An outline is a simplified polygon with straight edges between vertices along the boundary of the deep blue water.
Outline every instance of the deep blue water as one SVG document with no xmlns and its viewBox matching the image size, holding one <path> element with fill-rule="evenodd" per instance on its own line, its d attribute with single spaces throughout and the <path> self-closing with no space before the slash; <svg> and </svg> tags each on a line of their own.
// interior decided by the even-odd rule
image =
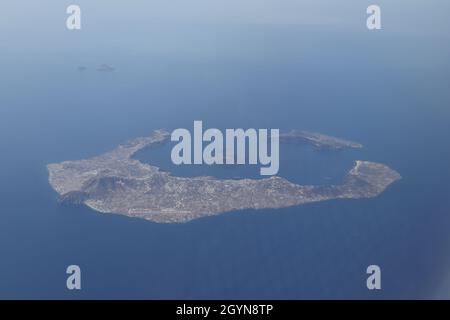
<svg viewBox="0 0 450 320">
<path fill-rule="evenodd" d="M 354 165 L 355 160 L 358 159 L 361 154 L 360 150 L 334 150 L 318 149 L 304 143 L 280 141 L 279 168 L 277 175 L 285 178 L 297 184 L 310 185 L 319 185 L 340 184 L 343 180 L 345 175 Z M 246 164 L 240 165 L 175 165 L 171 160 L 171 150 L 179 142 L 173 142 L 169 139 L 163 143 L 146 148 L 137 152 L 132 158 L 157 166 L 162 170 L 169 172 L 173 175 L 193 177 L 198 176 L 210 176 L 222 179 L 241 179 L 248 178 L 257 179 L 266 178 L 268 177 L 260 174 L 260 168 L 266 166 L 258 164 L 248 164 L 248 150 L 246 150 Z M 191 125 L 190 131 L 193 132 L 193 126 Z M 208 144 L 206 141 L 203 146 Z"/>
<path fill-rule="evenodd" d="M 236 36 L 239 43 L 252 38 L 251 50 L 242 45 L 225 52 L 203 51 L 183 53 L 133 49 L 114 52 L 105 47 L 89 52 L 75 49 L 2 55 L 0 82 L 0 145 L 2 157 L 0 161 L 0 298 L 418 298 L 449 297 L 450 287 L 443 282 L 450 272 L 450 188 L 449 109 L 450 65 L 429 56 L 439 48 L 448 54 L 450 50 L 437 38 L 378 36 L 369 40 L 359 34 L 335 33 L 332 42 L 328 33 L 293 41 L 296 30 L 252 30 Z M 305 129 L 355 140 L 365 145 L 362 151 L 324 154 L 304 147 L 301 154 L 284 148 L 280 174 L 296 182 L 313 183 L 336 179 L 357 159 L 383 162 L 396 170 L 404 177 L 375 199 L 332 201 L 277 210 L 233 212 L 180 224 L 160 224 L 115 215 L 99 214 L 85 207 L 60 207 L 47 180 L 46 163 L 85 158 L 104 152 L 130 138 L 145 135 L 157 128 L 191 128 L 194 120 L 203 120 L 205 127 Z M 372 263 L 382 267 L 382 291 L 372 293 L 366 289 L 366 267 Z M 77 263 L 82 269 L 82 291 L 67 291 L 65 267 Z M 93 68 L 106 62 L 117 68 L 114 73 L 98 73 Z M 164 151 L 152 154 L 164 165 Z M 84 73 L 76 71 L 79 64 L 89 67 Z M 179 167 L 178 174 L 190 174 Z"/>
</svg>

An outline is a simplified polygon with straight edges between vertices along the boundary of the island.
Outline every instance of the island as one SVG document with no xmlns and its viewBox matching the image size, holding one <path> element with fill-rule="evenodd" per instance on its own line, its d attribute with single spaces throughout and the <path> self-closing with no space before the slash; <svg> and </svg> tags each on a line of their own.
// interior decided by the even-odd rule
<svg viewBox="0 0 450 320">
<path fill-rule="evenodd" d="M 102 64 L 96 68 L 97 71 L 102 72 L 112 72 L 116 69 L 115 68 L 107 64 Z"/>
<path fill-rule="evenodd" d="M 156 130 L 148 137 L 137 138 L 119 146 L 111 151 L 88 159 L 48 164 L 49 183 L 59 195 L 59 203 L 83 204 L 101 213 L 111 213 L 140 218 L 160 223 L 180 223 L 207 216 L 216 215 L 231 211 L 247 209 L 274 209 L 334 199 L 348 199 L 371 198 L 379 195 L 391 184 L 401 178 L 400 174 L 384 164 L 357 160 L 340 185 L 319 186 L 295 184 L 279 176 L 257 179 L 220 179 L 208 176 L 188 177 L 177 177 L 152 165 L 143 163 L 132 157 L 137 151 L 164 142 L 170 138 L 169 132 L 162 130 Z M 292 131 L 291 133 L 280 135 L 280 140 L 306 142 L 318 147 L 337 149 L 363 147 L 357 143 L 324 135 L 300 131 Z"/>
<path fill-rule="evenodd" d="M 355 149 L 359 149 L 363 147 L 361 144 L 348 140 L 338 138 L 318 133 L 310 132 L 306 131 L 292 130 L 291 132 L 284 134 L 280 134 L 279 137 L 281 142 L 285 141 L 290 142 L 307 143 L 312 145 L 320 149 L 324 149 L 339 150 L 347 148 Z"/>
</svg>

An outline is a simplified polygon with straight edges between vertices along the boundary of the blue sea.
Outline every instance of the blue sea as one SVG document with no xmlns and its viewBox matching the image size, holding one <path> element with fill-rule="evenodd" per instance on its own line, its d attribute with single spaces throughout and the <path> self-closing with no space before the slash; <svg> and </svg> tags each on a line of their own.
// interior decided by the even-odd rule
<svg viewBox="0 0 450 320">
<path fill-rule="evenodd" d="M 170 38 L 153 46 L 141 43 L 151 42 L 156 33 L 124 46 L 108 41 L 96 43 L 94 35 L 79 36 L 61 41 L 47 49 L 17 50 L 10 48 L 1 54 L 0 93 L 0 298 L 123 299 L 323 299 L 450 298 L 450 152 L 448 141 L 450 134 L 450 47 L 447 39 L 421 35 L 406 35 L 384 32 L 368 34 L 366 30 L 330 30 L 315 26 L 243 26 L 229 29 L 219 25 L 212 29 L 191 27 L 182 31 L 182 45 Z M 102 153 L 131 138 L 148 135 L 155 129 L 192 128 L 194 120 L 202 120 L 205 128 L 278 128 L 282 131 L 302 129 L 354 140 L 365 145 L 363 150 L 320 151 L 310 147 L 281 146 L 280 175 L 296 183 L 325 184 L 338 182 L 356 159 L 381 162 L 398 171 L 402 177 L 378 197 L 370 199 L 329 201 L 282 209 L 231 212 L 182 224 L 162 224 L 111 214 L 101 214 L 85 207 L 59 206 L 56 192 L 48 185 L 46 164 L 86 158 Z M 170 163 L 170 144 L 156 150 L 146 150 L 136 155 L 140 160 L 155 164 L 178 175 L 209 174 L 232 178 L 244 174 L 255 175 L 253 168 L 239 169 L 175 167 Z M 69 291 L 66 287 L 66 266 L 78 264 L 82 271 L 82 290 Z M 366 267 L 373 264 L 381 266 L 382 290 L 369 291 L 366 286 Z M 113 66 L 115 72 L 98 72 L 95 67 L 103 63 Z"/>
</svg>

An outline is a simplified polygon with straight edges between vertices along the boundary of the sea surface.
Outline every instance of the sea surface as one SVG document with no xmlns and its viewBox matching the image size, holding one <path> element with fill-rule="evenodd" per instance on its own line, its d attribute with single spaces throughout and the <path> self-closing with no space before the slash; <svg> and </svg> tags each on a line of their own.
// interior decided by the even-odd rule
<svg viewBox="0 0 450 320">
<path fill-rule="evenodd" d="M 0 298 L 183 298 L 235 299 L 240 298 L 282 299 L 313 298 L 450 298 L 450 259 L 450 147 L 450 84 L 449 41 L 438 37 L 404 36 L 382 32 L 368 37 L 365 31 L 333 31 L 317 28 L 254 26 L 235 30 L 218 26 L 214 31 L 194 28 L 184 31 L 183 50 L 172 44 L 146 45 L 151 39 L 124 46 L 99 43 L 88 50 L 80 45 L 83 41 L 94 42 L 93 38 L 80 38 L 43 50 L 15 51 L 11 48 L 0 55 Z M 330 201 L 276 210 L 249 210 L 227 213 L 182 224 L 162 224 L 111 214 L 100 214 L 86 207 L 58 206 L 56 192 L 48 185 L 46 164 L 87 158 L 110 150 L 128 139 L 149 134 L 155 129 L 192 128 L 194 120 L 202 120 L 205 128 L 278 128 L 282 131 L 302 129 L 354 140 L 365 145 L 362 150 L 320 151 L 310 147 L 281 146 L 280 175 L 296 183 L 323 184 L 339 182 L 356 159 L 381 162 L 398 171 L 402 177 L 378 197 L 370 199 Z M 170 144 L 156 150 L 147 150 L 136 156 L 143 161 L 155 164 L 178 175 L 206 174 L 227 177 L 257 176 L 253 168 L 239 169 L 176 167 L 170 163 Z M 366 267 L 373 264 L 380 265 L 382 273 L 382 291 L 369 291 L 366 287 Z M 78 264 L 82 271 L 82 291 L 66 290 L 66 266 Z M 116 68 L 113 72 L 98 72 L 95 68 L 104 62 Z"/>
</svg>

